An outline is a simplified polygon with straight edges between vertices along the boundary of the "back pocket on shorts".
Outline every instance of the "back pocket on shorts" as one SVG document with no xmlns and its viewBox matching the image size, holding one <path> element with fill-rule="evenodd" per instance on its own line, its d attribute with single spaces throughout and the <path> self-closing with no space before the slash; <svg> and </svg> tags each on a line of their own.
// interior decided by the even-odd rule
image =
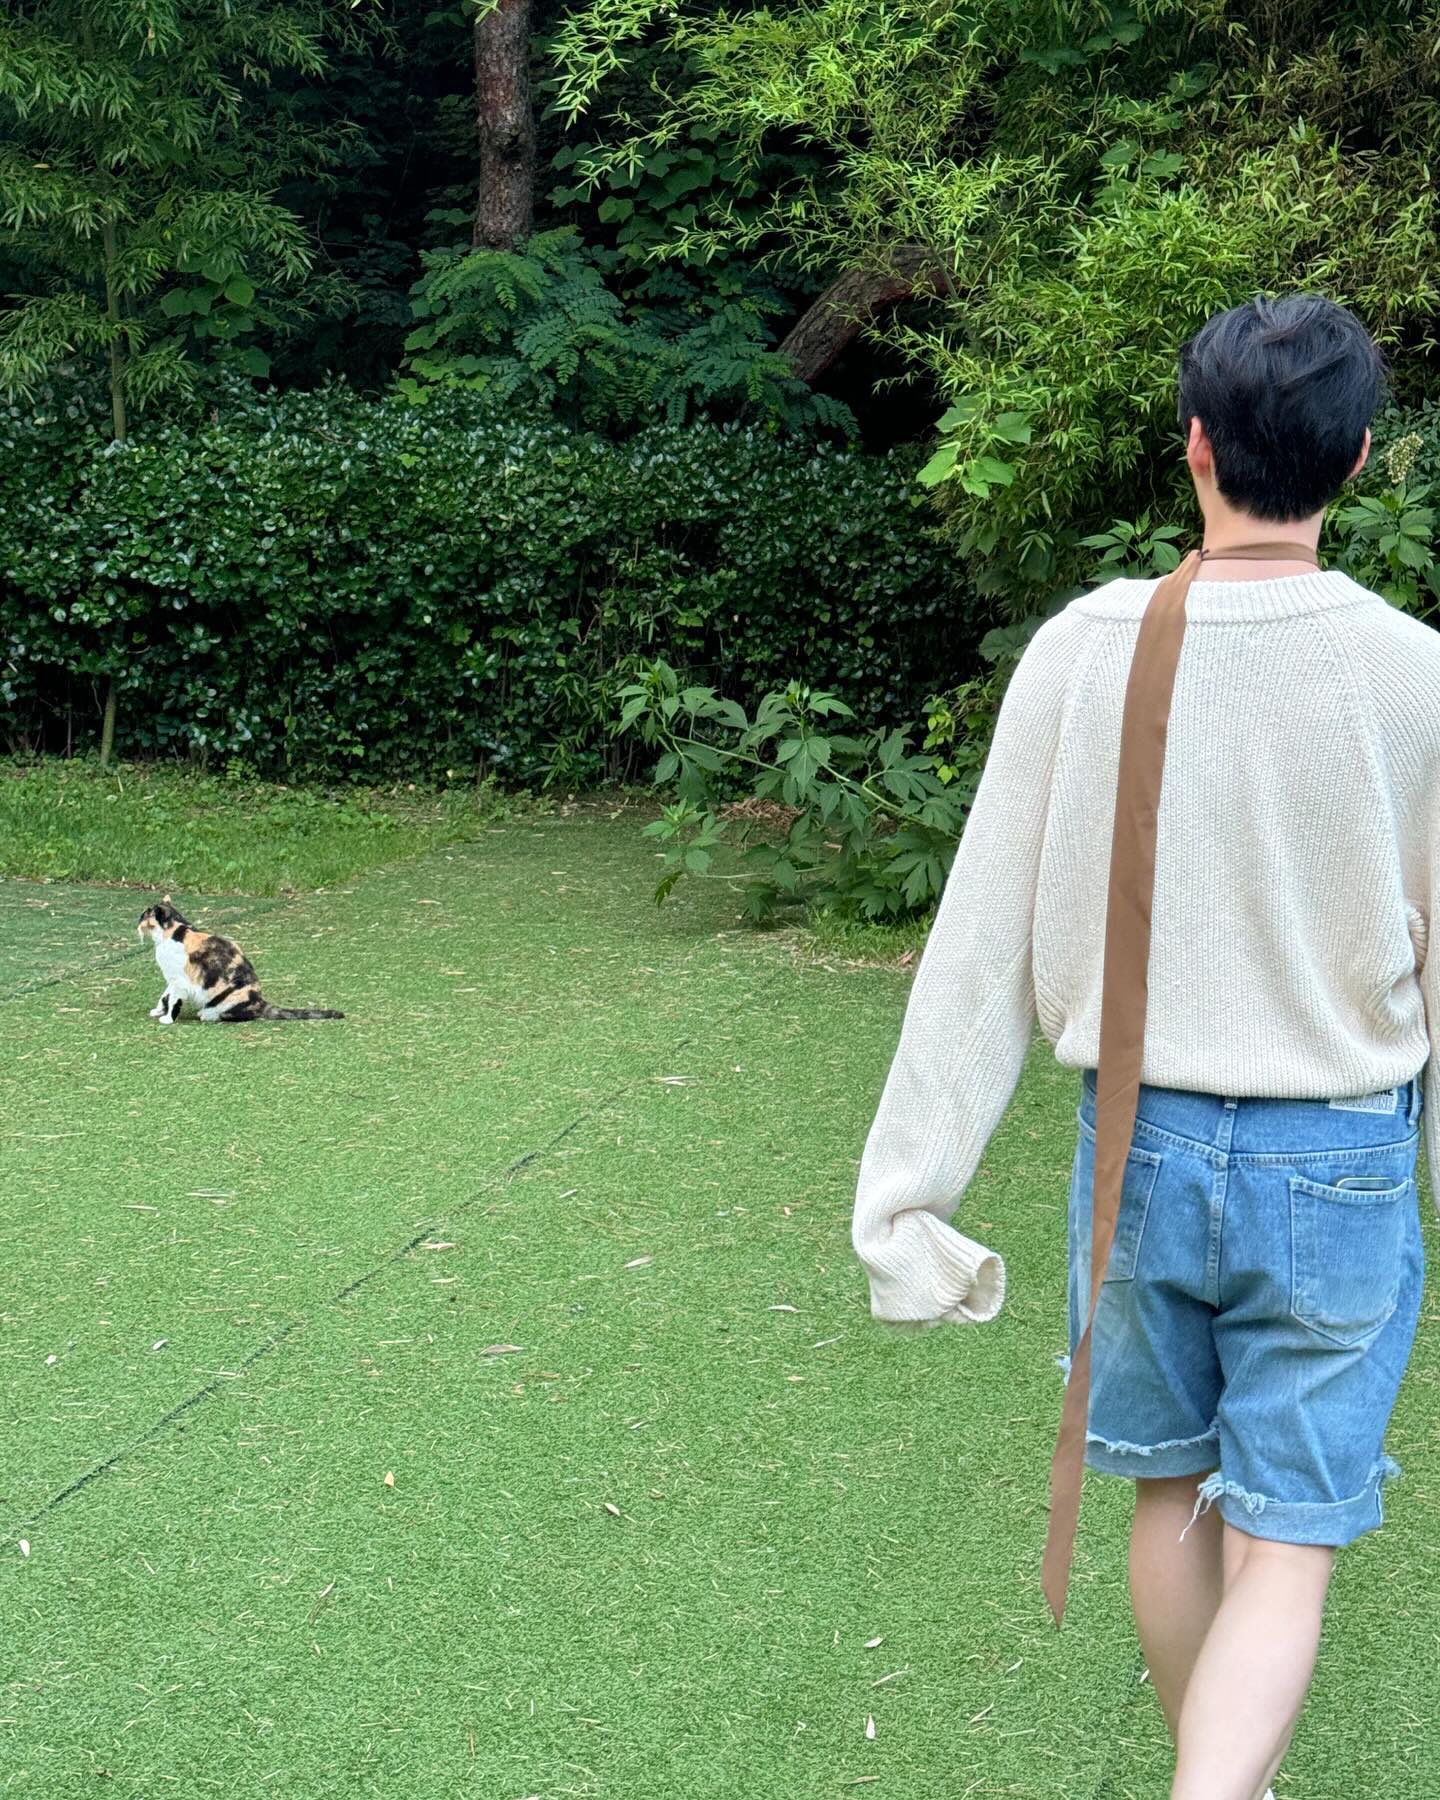
<svg viewBox="0 0 1440 1800">
<path fill-rule="evenodd" d="M 1356 1347 L 1379 1332 L 1395 1309 L 1402 1277 L 1408 1201 L 1414 1189 L 1413 1177 L 1377 1188 L 1324 1184 L 1299 1175 L 1289 1178 L 1292 1233 L 1292 1313 L 1315 1333 L 1343 1347 Z"/>
<path fill-rule="evenodd" d="M 1128 1151 L 1119 1209 L 1105 1279 L 1106 1283 L 1134 1279 L 1150 1203 L 1162 1161 L 1159 1153 L 1133 1144 Z M 1088 1292 L 1095 1157 L 1095 1131 L 1089 1121 L 1081 1117 L 1076 1153 L 1073 1161 L 1068 1210 L 1073 1259 L 1080 1266 L 1081 1284 Z"/>
</svg>

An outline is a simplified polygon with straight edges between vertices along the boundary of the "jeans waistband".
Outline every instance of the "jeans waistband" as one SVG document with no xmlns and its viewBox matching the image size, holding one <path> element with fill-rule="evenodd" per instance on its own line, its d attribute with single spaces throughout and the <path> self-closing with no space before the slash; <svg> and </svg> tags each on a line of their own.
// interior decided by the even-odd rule
<svg viewBox="0 0 1440 1800">
<path fill-rule="evenodd" d="M 1424 1069 L 1408 1080 L 1365 1096 L 1337 1095 L 1322 1097 L 1244 1096 L 1175 1089 L 1141 1083 L 1141 1105 L 1147 1096 L 1159 1102 L 1170 1096 L 1208 1101 L 1220 1106 L 1252 1109 L 1282 1106 L 1287 1108 L 1314 1107 L 1318 1113 L 1343 1112 L 1382 1114 L 1392 1116 L 1412 1130 L 1419 1124 L 1424 1104 Z M 1082 1073 L 1083 1093 L 1093 1100 L 1096 1094 L 1097 1070 L 1088 1067 Z M 1378 1102 L 1388 1095 L 1394 1095 L 1394 1107 L 1377 1104 L 1372 1107 L 1355 1104 L 1333 1107 L 1332 1102 L 1370 1099 Z"/>
</svg>

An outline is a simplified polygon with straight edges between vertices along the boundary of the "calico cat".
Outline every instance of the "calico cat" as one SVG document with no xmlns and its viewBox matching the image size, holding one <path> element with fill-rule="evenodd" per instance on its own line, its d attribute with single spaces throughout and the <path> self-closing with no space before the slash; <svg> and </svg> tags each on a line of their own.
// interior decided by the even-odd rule
<svg viewBox="0 0 1440 1800">
<path fill-rule="evenodd" d="M 186 1001 L 194 1002 L 204 1022 L 240 1022 L 258 1020 L 316 1020 L 344 1018 L 341 1012 L 322 1009 L 283 1009 L 275 1007 L 260 993 L 254 968 L 232 940 L 192 927 L 166 898 L 145 910 L 138 923 L 139 934 L 152 940 L 158 965 L 167 985 L 150 1016 L 165 1024 L 175 1024 Z"/>
</svg>

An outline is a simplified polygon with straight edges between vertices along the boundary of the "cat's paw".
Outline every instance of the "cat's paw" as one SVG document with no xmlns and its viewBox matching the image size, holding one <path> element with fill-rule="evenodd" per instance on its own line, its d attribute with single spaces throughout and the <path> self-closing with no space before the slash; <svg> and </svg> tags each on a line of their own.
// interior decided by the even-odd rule
<svg viewBox="0 0 1440 1800">
<path fill-rule="evenodd" d="M 164 1025 L 169 1026 L 175 1024 L 179 1013 L 173 1014 L 166 1012 L 159 1016 L 158 1022 Z"/>
<path fill-rule="evenodd" d="M 152 1019 L 159 1019 L 164 1017 L 166 1012 L 166 1007 L 163 1001 L 150 1010 L 149 1015 Z"/>
</svg>

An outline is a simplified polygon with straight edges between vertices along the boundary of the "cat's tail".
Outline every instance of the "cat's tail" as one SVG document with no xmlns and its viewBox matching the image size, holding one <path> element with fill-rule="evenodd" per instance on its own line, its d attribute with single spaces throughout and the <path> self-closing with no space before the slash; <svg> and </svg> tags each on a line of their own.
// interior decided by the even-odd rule
<svg viewBox="0 0 1440 1800">
<path fill-rule="evenodd" d="M 298 1009 L 278 1008 L 263 1000 L 258 1017 L 266 1020 L 281 1021 L 338 1020 L 345 1018 L 343 1012 L 327 1009 Z"/>
</svg>

